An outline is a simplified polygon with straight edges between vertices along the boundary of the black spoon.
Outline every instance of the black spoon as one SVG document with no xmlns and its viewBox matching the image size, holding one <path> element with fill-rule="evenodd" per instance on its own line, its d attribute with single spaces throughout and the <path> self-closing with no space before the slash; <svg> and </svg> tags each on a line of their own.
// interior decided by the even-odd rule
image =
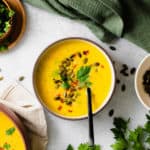
<svg viewBox="0 0 150 150">
<path fill-rule="evenodd" d="M 88 104 L 88 115 L 89 129 L 89 145 L 92 147 L 94 147 L 94 134 L 93 121 L 92 106 L 92 102 L 91 89 L 89 88 L 87 88 L 87 92 Z"/>
</svg>

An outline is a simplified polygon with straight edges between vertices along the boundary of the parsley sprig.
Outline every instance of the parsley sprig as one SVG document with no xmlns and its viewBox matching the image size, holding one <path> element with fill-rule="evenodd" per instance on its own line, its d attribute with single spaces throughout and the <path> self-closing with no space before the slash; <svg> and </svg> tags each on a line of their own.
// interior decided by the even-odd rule
<svg viewBox="0 0 150 150">
<path fill-rule="evenodd" d="M 111 145 L 112 149 L 115 150 L 150 150 L 150 115 L 146 114 L 147 121 L 144 126 L 145 127 L 139 126 L 133 130 L 130 130 L 128 125 L 129 123 L 129 119 L 127 120 L 125 120 L 121 118 L 115 118 L 114 121 L 114 126 L 116 127 L 110 130 L 113 132 L 115 140 L 116 140 L 114 144 Z"/>
<path fill-rule="evenodd" d="M 120 117 L 116 118 L 114 118 L 114 123 L 113 121 L 114 126 L 115 127 L 110 130 L 113 132 L 115 141 L 114 144 L 111 145 L 112 150 L 150 150 L 150 115 L 148 114 L 146 114 L 147 122 L 143 125 L 145 126 L 139 126 L 133 130 L 132 131 L 129 127 L 130 119 L 128 119 L 126 120 Z M 95 147 L 90 147 L 88 143 L 84 143 L 86 144 L 81 144 L 79 145 L 77 150 L 100 150 L 100 146 L 99 145 L 95 145 Z M 73 146 L 69 144 L 66 150 L 74 150 Z"/>
<path fill-rule="evenodd" d="M 13 134 L 14 133 L 16 129 L 13 127 L 11 129 L 10 127 L 7 131 L 6 129 L 6 135 L 8 135 L 8 136 Z"/>
<path fill-rule="evenodd" d="M 94 145 L 96 146 L 92 147 L 87 143 L 83 143 L 85 144 L 81 144 L 78 146 L 78 150 L 100 150 L 100 146 L 98 145 Z M 68 145 L 67 149 L 65 150 L 74 150 L 73 146 L 72 145 Z"/>
<path fill-rule="evenodd" d="M 91 70 L 91 66 L 84 66 L 80 67 L 80 68 L 77 72 L 77 78 L 79 82 L 80 87 L 90 87 L 92 83 L 89 81 L 89 74 Z"/>
</svg>

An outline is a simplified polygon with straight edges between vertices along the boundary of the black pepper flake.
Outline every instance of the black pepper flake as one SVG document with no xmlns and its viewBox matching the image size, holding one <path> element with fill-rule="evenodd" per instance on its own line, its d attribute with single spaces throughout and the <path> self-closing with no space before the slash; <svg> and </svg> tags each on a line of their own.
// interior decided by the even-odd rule
<svg viewBox="0 0 150 150">
<path fill-rule="evenodd" d="M 108 114 L 110 118 L 111 117 L 112 117 L 114 113 L 114 109 L 111 109 Z"/>
<path fill-rule="evenodd" d="M 134 75 L 136 71 L 136 68 L 133 67 L 133 69 L 132 67 L 130 71 L 131 75 Z"/>
<path fill-rule="evenodd" d="M 121 90 L 123 93 L 126 89 L 126 85 L 124 84 L 122 84 L 121 89 Z"/>
<path fill-rule="evenodd" d="M 19 81 L 22 81 L 26 78 L 24 76 L 20 76 L 19 79 Z"/>
<path fill-rule="evenodd" d="M 113 51 L 116 51 L 116 48 L 113 46 L 108 47 Z"/>
</svg>

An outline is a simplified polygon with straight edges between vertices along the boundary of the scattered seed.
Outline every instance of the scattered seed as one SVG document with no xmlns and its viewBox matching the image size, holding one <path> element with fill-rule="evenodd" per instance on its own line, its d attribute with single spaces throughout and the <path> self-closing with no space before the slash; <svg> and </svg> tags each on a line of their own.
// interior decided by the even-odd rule
<svg viewBox="0 0 150 150">
<path fill-rule="evenodd" d="M 69 57 L 72 59 L 77 55 L 75 54 L 73 54 Z"/>
<path fill-rule="evenodd" d="M 104 65 L 101 65 L 101 68 L 104 68 Z"/>
<path fill-rule="evenodd" d="M 126 85 L 124 84 L 122 84 L 121 89 L 121 90 L 123 93 L 126 89 Z"/>
<path fill-rule="evenodd" d="M 62 108 L 62 106 L 59 106 L 58 108 L 59 112 Z"/>
<path fill-rule="evenodd" d="M 72 110 L 68 110 L 68 112 L 72 112 Z"/>
<path fill-rule="evenodd" d="M 122 68 L 120 71 L 121 74 L 125 76 L 129 76 L 128 72 L 127 74 L 128 68 L 128 67 L 125 63 L 124 65 L 123 63 Z"/>
<path fill-rule="evenodd" d="M 98 69 L 96 67 L 95 72 L 98 72 Z"/>
<path fill-rule="evenodd" d="M 111 109 L 108 114 L 110 118 L 111 117 L 112 117 L 114 113 L 114 109 Z"/>
<path fill-rule="evenodd" d="M 85 65 L 88 61 L 88 58 L 84 58 L 83 62 Z"/>
<path fill-rule="evenodd" d="M 82 55 L 80 52 L 79 53 L 78 51 L 78 55 L 81 59 Z"/>
<path fill-rule="evenodd" d="M 93 65 L 98 66 L 101 64 L 98 62 L 97 62 Z"/>
<path fill-rule="evenodd" d="M 0 76 L 0 81 L 1 81 L 5 78 L 3 76 Z"/>
<path fill-rule="evenodd" d="M 113 51 L 116 51 L 116 48 L 113 46 L 108 47 Z"/>
<path fill-rule="evenodd" d="M 54 79 L 56 84 L 61 83 L 61 80 L 56 80 Z"/>
<path fill-rule="evenodd" d="M 27 108 L 34 107 L 31 105 L 25 105 L 21 107 Z"/>
<path fill-rule="evenodd" d="M 19 81 L 22 81 L 26 78 L 24 76 L 20 76 L 19 79 Z"/>
<path fill-rule="evenodd" d="M 127 77 L 128 75 L 129 77 L 129 74 L 125 72 L 122 74 Z"/>
<path fill-rule="evenodd" d="M 56 96 L 55 99 L 56 100 L 60 100 L 62 98 L 60 96 Z"/>
<path fill-rule="evenodd" d="M 82 54 L 86 55 L 90 52 L 87 50 L 86 50 L 82 52 L 84 53 Z"/>
<path fill-rule="evenodd" d="M 65 92 L 64 95 L 65 99 L 67 96 L 67 92 Z"/>
<path fill-rule="evenodd" d="M 72 105 L 72 100 L 69 100 L 67 101 L 66 102 L 67 105 Z"/>
<path fill-rule="evenodd" d="M 119 78 L 118 80 L 117 78 L 116 83 L 119 84 L 120 82 Z"/>
<path fill-rule="evenodd" d="M 69 93 L 68 97 L 71 98 L 74 96 L 74 93 Z"/>
<path fill-rule="evenodd" d="M 135 74 L 136 70 L 136 68 L 132 67 L 134 68 L 131 68 L 130 72 L 132 75 Z"/>
<path fill-rule="evenodd" d="M 123 64 L 122 66 L 124 69 L 128 69 L 128 65 L 127 64 Z"/>
</svg>

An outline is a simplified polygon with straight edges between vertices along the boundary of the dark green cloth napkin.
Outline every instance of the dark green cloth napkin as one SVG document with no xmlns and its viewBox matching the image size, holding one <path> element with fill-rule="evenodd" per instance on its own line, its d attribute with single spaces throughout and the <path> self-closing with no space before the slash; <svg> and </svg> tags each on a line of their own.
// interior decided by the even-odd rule
<svg viewBox="0 0 150 150">
<path fill-rule="evenodd" d="M 98 38 L 105 42 L 110 42 L 116 38 L 121 37 L 123 37 L 131 41 L 141 47 L 150 52 L 150 0 L 25 0 L 29 3 L 35 6 L 42 8 L 51 12 L 54 12 L 70 18 L 73 19 L 79 20 L 87 25 L 93 32 Z"/>
</svg>

